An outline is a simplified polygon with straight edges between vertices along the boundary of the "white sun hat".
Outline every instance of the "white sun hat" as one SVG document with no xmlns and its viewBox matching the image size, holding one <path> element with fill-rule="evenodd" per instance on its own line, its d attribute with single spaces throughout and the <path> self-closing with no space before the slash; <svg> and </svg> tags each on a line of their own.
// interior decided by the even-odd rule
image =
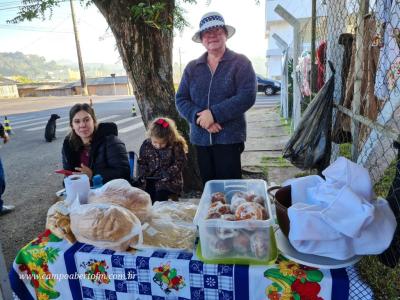
<svg viewBox="0 0 400 300">
<path fill-rule="evenodd" d="M 226 25 L 223 17 L 220 13 L 216 12 L 209 12 L 202 16 L 201 21 L 200 19 L 199 29 L 194 35 L 192 38 L 193 42 L 201 43 L 201 39 L 200 35 L 204 32 L 211 29 L 221 27 L 225 27 L 227 31 L 227 38 L 230 38 L 235 32 L 235 28 L 229 25 Z"/>
</svg>

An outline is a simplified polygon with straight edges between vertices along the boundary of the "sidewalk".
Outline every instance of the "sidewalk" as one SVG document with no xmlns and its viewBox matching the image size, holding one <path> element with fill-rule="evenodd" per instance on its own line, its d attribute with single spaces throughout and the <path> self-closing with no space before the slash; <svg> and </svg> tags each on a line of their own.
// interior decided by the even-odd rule
<svg viewBox="0 0 400 300">
<path fill-rule="evenodd" d="M 269 108 L 253 108 L 246 113 L 247 121 L 247 139 L 244 152 L 242 155 L 242 168 L 245 172 L 258 173 L 262 173 L 266 174 L 268 184 L 271 185 L 271 183 L 280 184 L 287 179 L 292 178 L 297 174 L 302 173 L 302 171 L 290 164 L 287 160 L 282 158 L 282 151 L 284 147 L 289 139 L 288 127 L 282 123 L 277 107 Z"/>
</svg>

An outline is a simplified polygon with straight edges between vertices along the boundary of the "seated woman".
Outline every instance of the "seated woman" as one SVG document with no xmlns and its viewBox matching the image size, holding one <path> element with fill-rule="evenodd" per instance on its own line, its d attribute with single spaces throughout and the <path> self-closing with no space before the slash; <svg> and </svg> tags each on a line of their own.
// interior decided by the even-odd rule
<svg viewBox="0 0 400 300">
<path fill-rule="evenodd" d="M 66 137 L 64 141 L 62 151 L 63 169 L 72 171 L 76 174 L 86 174 L 91 180 L 94 175 L 100 174 L 103 179 L 103 184 L 111 180 L 120 178 L 130 180 L 130 169 L 127 152 L 125 145 L 118 137 L 117 127 L 115 123 L 97 123 L 95 113 L 92 107 L 86 104 L 75 104 L 71 109 L 69 115 L 71 131 Z"/>
</svg>

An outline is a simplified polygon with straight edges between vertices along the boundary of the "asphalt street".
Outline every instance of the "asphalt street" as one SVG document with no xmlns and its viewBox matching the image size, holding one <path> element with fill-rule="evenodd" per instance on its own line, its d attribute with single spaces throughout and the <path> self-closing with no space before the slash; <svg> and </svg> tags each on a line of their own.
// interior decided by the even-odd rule
<svg viewBox="0 0 400 300">
<path fill-rule="evenodd" d="M 6 261 L 10 265 L 18 250 L 38 234 L 44 230 L 47 210 L 56 200 L 55 193 L 62 188 L 63 175 L 54 174 L 54 170 L 62 168 L 61 157 L 61 151 L 63 139 L 69 131 L 69 109 L 75 103 L 82 102 L 88 98 L 70 97 L 58 99 L 21 99 L 16 102 L 0 100 L 0 121 L 4 121 L 2 116 L 7 115 L 14 133 L 9 143 L 5 145 L 1 145 L 0 154 L 5 169 L 7 186 L 3 198 L 6 204 L 14 204 L 16 208 L 14 212 L 0 217 L 0 236 Z M 131 113 L 131 108 L 134 101 L 132 96 L 123 96 L 119 97 L 93 97 L 94 108 L 99 122 L 115 122 L 118 126 L 120 139 L 125 143 L 128 151 L 132 150 L 138 152 L 140 146 L 145 137 L 145 129 L 139 114 L 134 118 Z M 57 121 L 57 139 L 50 143 L 46 142 L 44 138 L 44 129 L 48 119 L 53 112 L 61 116 Z M 269 96 L 259 93 L 257 97 L 256 107 L 266 107 L 276 105 L 279 101 L 279 95 Z"/>
</svg>

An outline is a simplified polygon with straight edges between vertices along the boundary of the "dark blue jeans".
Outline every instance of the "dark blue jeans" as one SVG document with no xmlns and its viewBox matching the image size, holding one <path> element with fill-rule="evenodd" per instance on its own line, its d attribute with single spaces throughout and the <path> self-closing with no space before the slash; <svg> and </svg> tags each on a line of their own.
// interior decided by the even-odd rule
<svg viewBox="0 0 400 300">
<path fill-rule="evenodd" d="M 1 198 L 2 194 L 4 193 L 5 187 L 6 186 L 5 183 L 4 171 L 2 163 L 0 158 L 0 211 L 2 210 L 3 204 L 3 200 Z"/>
</svg>

